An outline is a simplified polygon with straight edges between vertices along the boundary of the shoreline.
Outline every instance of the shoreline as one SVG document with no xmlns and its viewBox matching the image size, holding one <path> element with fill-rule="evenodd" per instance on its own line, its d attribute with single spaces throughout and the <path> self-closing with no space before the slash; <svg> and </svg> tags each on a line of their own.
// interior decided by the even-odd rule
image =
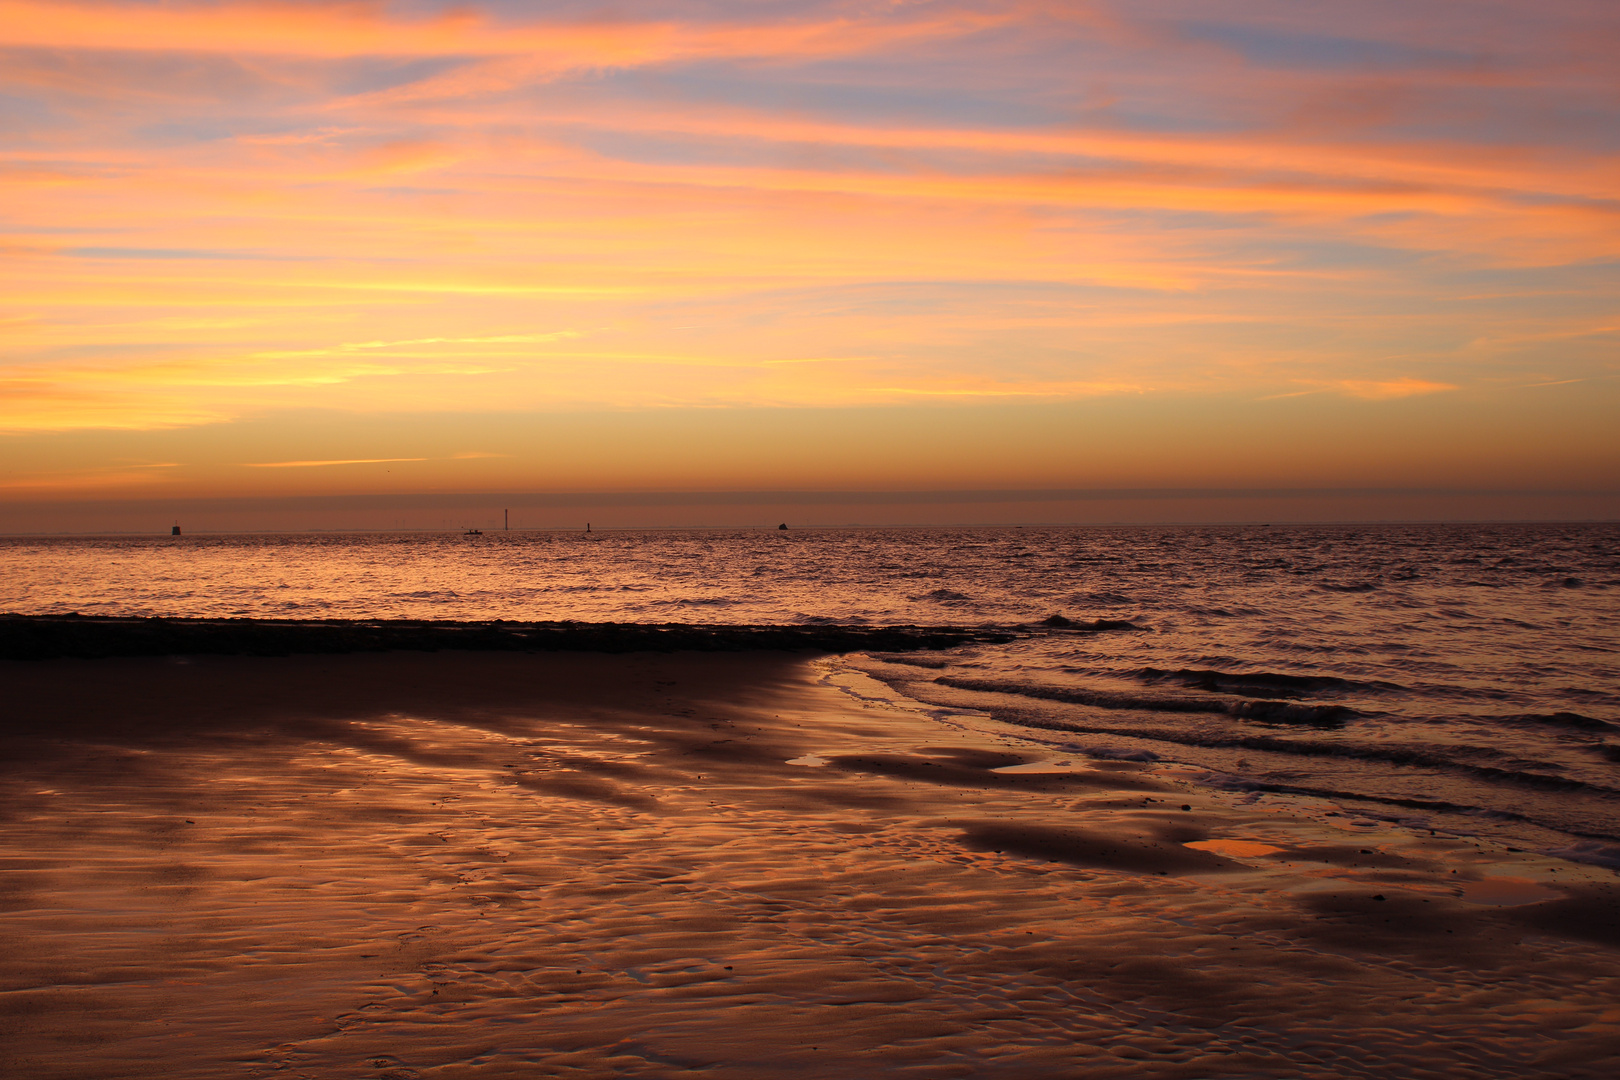
<svg viewBox="0 0 1620 1080">
<path fill-rule="evenodd" d="M 1608 1076 L 1620 1047 L 1620 902 L 1611 872 L 1327 813 L 1309 799 L 1243 797 L 1199 787 L 1195 770 L 1151 763 L 1055 758 L 989 723 L 936 714 L 833 662 L 780 653 L 444 652 L 7 661 L 10 706 L 0 773 L 1 925 L 14 946 L 0 963 L 0 1009 L 15 1019 L 0 1067 L 47 1080 L 149 1076 L 365 1078 L 510 1076 L 775 1078 L 861 1075 L 1121 1078 L 1406 1076 L 1576 1078 Z"/>
</svg>

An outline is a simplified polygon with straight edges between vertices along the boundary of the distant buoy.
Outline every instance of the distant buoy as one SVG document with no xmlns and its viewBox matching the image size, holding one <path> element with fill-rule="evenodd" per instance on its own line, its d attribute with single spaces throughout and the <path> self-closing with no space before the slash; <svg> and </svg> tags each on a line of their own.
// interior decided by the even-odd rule
<svg viewBox="0 0 1620 1080">
<path fill-rule="evenodd" d="M 787 523 L 783 523 L 778 526 L 778 530 L 787 530 L 788 528 Z"/>
</svg>

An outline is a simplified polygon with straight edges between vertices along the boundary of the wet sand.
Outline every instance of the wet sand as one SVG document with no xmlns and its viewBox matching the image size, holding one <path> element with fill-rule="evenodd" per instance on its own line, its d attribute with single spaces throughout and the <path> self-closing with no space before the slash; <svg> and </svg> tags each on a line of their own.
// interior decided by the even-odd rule
<svg viewBox="0 0 1620 1080">
<path fill-rule="evenodd" d="M 1308 798 L 1235 796 L 1198 788 L 1190 769 L 1052 757 L 987 721 L 938 720 L 856 675 L 794 654 L 380 653 L 353 656 L 6 661 L 0 776 L 0 1075 L 34 1077 L 718 1077 L 1611 1077 L 1620 1063 L 1620 896 L 1613 871 L 1360 819 Z"/>
</svg>

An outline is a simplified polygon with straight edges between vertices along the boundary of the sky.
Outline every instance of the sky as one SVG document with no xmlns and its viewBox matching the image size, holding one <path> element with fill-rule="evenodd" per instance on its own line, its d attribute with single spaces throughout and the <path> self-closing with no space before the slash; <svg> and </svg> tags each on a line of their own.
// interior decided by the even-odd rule
<svg viewBox="0 0 1620 1080">
<path fill-rule="evenodd" d="M 0 531 L 154 529 L 182 516 L 198 528 L 441 527 L 518 505 L 523 525 L 741 523 L 779 516 L 826 522 L 1620 518 L 1620 5 L 1610 0 L 1012 0 L 279 3 L 0 0 Z"/>
</svg>

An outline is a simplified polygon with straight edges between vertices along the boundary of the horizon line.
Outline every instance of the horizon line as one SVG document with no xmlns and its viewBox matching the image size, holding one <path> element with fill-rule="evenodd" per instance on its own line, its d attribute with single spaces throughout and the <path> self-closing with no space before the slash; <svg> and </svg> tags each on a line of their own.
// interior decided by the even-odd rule
<svg viewBox="0 0 1620 1080">
<path fill-rule="evenodd" d="M 1482 518 L 1380 519 L 1224 520 L 1068 522 L 1048 521 L 1018 522 L 872 523 L 818 524 L 790 526 L 789 531 L 802 532 L 854 529 L 893 530 L 958 529 L 1243 528 L 1335 527 L 1340 528 L 1438 526 L 1573 526 L 1620 525 L 1620 517 L 1579 519 L 1561 518 L 1533 519 Z M 354 535 L 468 535 L 462 528 L 310 528 L 290 529 L 199 529 L 184 533 L 178 539 L 203 536 L 294 535 L 315 534 Z M 778 532 L 780 526 L 764 524 L 693 524 L 689 525 L 605 525 L 589 531 L 593 534 L 629 532 L 744 531 Z M 66 531 L 0 532 L 0 538 L 150 537 L 174 540 L 170 534 L 157 531 L 126 530 Z M 573 525 L 483 529 L 476 535 L 495 536 L 504 533 L 587 533 Z"/>
<path fill-rule="evenodd" d="M 419 506 L 468 508 L 535 507 L 639 507 L 785 505 L 929 505 L 959 503 L 1095 502 L 1116 500 L 1360 498 L 1376 497 L 1515 498 L 1620 497 L 1620 489 L 1476 488 L 1459 487 L 1366 487 L 1124 488 L 941 489 L 863 490 L 704 489 L 559 492 L 529 491 L 372 493 L 220 496 L 136 496 L 116 498 L 0 500 L 0 508 L 129 508 L 142 505 L 221 510 L 264 509 L 376 509 Z"/>
</svg>

